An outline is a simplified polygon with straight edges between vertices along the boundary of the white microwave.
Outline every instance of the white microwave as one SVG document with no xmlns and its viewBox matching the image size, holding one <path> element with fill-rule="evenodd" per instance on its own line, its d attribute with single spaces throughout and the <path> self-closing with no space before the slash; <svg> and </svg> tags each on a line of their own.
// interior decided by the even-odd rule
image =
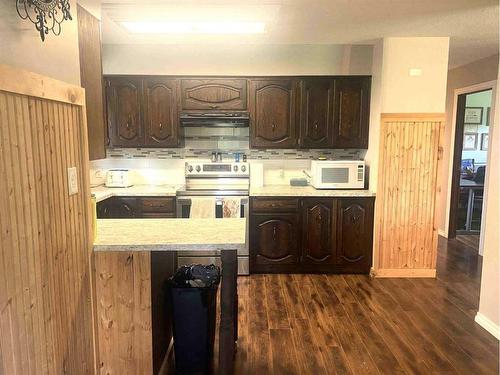
<svg viewBox="0 0 500 375">
<path fill-rule="evenodd" d="M 319 189 L 364 189 L 365 181 L 365 162 L 360 160 L 326 161 L 315 160 L 311 162 L 311 183 L 314 188 Z"/>
</svg>

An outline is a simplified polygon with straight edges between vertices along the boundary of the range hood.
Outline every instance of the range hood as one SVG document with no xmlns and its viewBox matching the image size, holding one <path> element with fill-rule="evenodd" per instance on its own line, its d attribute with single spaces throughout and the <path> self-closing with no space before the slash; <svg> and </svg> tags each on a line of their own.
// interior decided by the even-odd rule
<svg viewBox="0 0 500 375">
<path fill-rule="evenodd" d="M 180 114 L 180 123 L 182 127 L 227 127 L 232 128 L 249 127 L 249 112 L 215 112 L 193 113 L 188 113 L 184 112 Z"/>
</svg>

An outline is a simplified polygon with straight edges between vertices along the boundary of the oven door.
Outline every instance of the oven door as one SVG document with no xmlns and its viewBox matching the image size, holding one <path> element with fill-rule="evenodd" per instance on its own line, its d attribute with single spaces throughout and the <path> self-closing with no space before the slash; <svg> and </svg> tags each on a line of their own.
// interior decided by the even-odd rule
<svg viewBox="0 0 500 375">
<path fill-rule="evenodd" d="M 249 200 L 248 196 L 217 196 L 214 211 L 215 209 L 216 218 L 223 220 L 223 202 L 224 198 L 236 198 L 241 199 L 240 216 L 242 218 L 247 218 L 246 225 L 246 245 L 244 249 L 238 251 L 238 275 L 249 275 L 249 261 L 248 238 L 248 234 Z M 194 264 L 214 264 L 220 267 L 221 263 L 220 258 L 220 251 L 195 251 L 183 251 L 177 253 L 177 260 L 178 266 Z M 190 218 L 191 196 L 177 196 L 177 218 Z"/>
</svg>

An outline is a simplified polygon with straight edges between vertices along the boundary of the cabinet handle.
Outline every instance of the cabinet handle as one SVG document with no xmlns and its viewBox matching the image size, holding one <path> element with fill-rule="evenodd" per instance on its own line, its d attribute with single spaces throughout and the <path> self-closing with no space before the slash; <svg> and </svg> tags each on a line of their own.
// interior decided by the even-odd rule
<svg viewBox="0 0 500 375">
<path fill-rule="evenodd" d="M 317 220 L 319 224 L 322 220 L 322 216 L 320 215 L 318 215 Z"/>
<path fill-rule="evenodd" d="M 131 211 L 130 207 L 126 204 L 124 204 L 123 206 L 128 212 L 132 212 Z"/>
<path fill-rule="evenodd" d="M 163 126 L 161 122 L 159 124 L 159 129 L 162 130 Z"/>
<path fill-rule="evenodd" d="M 314 130 L 317 130 L 318 128 L 318 121 L 315 121 L 314 124 Z"/>
<path fill-rule="evenodd" d="M 276 231 L 277 233 L 276 225 L 273 225 L 273 241 L 276 241 Z"/>
<path fill-rule="evenodd" d="M 273 121 L 271 128 L 272 126 L 272 131 L 274 132 L 276 127 L 275 123 Z"/>
<path fill-rule="evenodd" d="M 352 224 L 356 224 L 359 218 L 355 216 L 352 216 L 351 220 L 352 222 Z"/>
<path fill-rule="evenodd" d="M 212 105 L 208 106 L 212 109 L 216 109 L 220 107 L 217 105 Z"/>
</svg>

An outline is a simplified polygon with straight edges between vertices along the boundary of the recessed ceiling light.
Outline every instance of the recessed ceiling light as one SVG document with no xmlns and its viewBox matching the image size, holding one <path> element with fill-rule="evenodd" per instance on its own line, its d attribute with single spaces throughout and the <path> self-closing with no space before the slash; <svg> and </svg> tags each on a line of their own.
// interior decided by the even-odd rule
<svg viewBox="0 0 500 375">
<path fill-rule="evenodd" d="M 260 34 L 265 32 L 265 22 L 223 21 L 219 22 L 213 21 L 209 22 L 199 21 L 185 21 L 181 22 L 175 21 L 129 21 L 121 23 L 129 32 L 143 34 Z"/>
</svg>

